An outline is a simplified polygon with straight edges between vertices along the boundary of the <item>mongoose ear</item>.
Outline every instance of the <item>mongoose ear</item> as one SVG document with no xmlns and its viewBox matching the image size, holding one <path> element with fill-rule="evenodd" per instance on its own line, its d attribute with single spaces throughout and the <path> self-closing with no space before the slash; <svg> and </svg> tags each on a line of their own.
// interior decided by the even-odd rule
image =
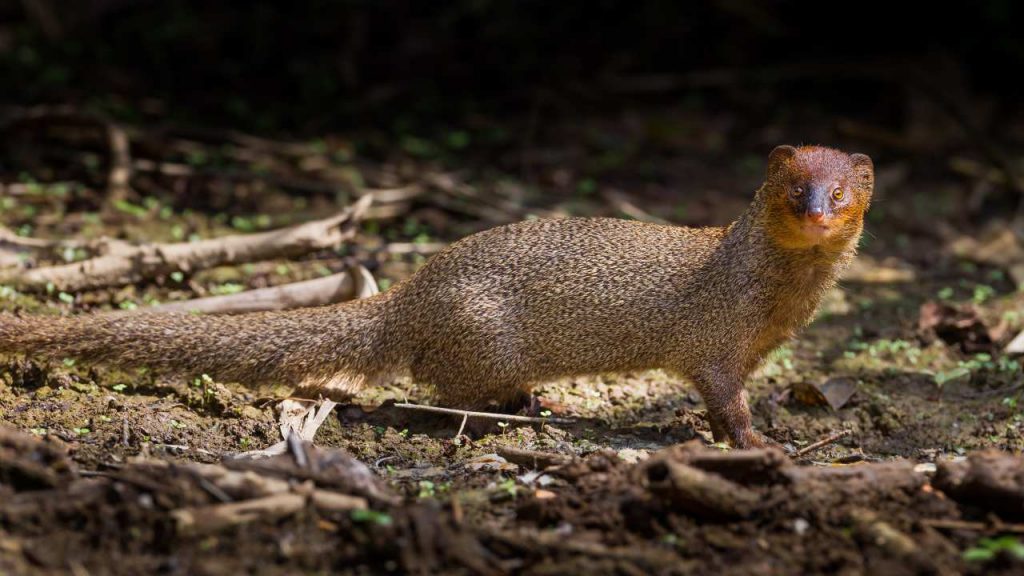
<svg viewBox="0 0 1024 576">
<path fill-rule="evenodd" d="M 769 154 L 768 161 L 767 174 L 769 178 L 779 170 L 785 166 L 785 164 L 795 156 L 797 152 L 793 146 L 787 145 L 779 145 Z"/>
<path fill-rule="evenodd" d="M 874 177 L 873 161 L 867 155 L 859 153 L 850 154 L 850 160 L 857 179 L 862 186 L 869 191 L 873 189 Z"/>
</svg>

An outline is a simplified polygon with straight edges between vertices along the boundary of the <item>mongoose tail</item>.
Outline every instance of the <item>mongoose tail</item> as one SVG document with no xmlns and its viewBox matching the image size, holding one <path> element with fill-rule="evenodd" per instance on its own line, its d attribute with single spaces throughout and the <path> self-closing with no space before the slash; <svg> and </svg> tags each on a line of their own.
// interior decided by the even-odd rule
<svg viewBox="0 0 1024 576">
<path fill-rule="evenodd" d="M 103 314 L 74 317 L 22 317 L 0 313 L 0 353 L 18 353 L 49 359 L 75 358 L 86 362 L 127 367 L 146 367 L 162 373 L 193 377 L 206 373 L 217 381 L 242 383 L 247 385 L 278 384 L 297 386 L 303 393 L 343 398 L 400 368 L 397 355 L 387 352 L 390 346 L 382 327 L 388 300 L 386 293 L 369 298 L 322 308 L 231 315 L 201 315 L 178 313 Z"/>
</svg>

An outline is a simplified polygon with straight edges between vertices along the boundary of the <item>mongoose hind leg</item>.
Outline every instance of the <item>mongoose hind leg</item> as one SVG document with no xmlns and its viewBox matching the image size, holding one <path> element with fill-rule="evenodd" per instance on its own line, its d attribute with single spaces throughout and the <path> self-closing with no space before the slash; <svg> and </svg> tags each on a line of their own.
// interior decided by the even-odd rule
<svg viewBox="0 0 1024 576">
<path fill-rule="evenodd" d="M 710 417 L 710 411 L 709 413 L 709 423 L 711 430 L 713 439 L 715 443 L 727 443 L 730 438 L 728 431 L 724 426 L 720 419 Z"/>
<path fill-rule="evenodd" d="M 753 430 L 750 413 L 742 378 L 722 372 L 717 372 L 707 376 L 695 377 L 694 381 L 705 402 L 713 435 L 717 443 L 731 438 L 733 446 L 739 448 L 766 447 L 766 441 Z"/>
</svg>

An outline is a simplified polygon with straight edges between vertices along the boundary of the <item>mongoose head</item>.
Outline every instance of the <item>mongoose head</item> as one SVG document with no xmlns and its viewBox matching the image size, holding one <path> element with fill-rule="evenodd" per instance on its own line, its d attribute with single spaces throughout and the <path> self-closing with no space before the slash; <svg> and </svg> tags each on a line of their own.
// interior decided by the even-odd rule
<svg viewBox="0 0 1024 576">
<path fill-rule="evenodd" d="M 775 148 L 769 156 L 766 180 L 760 192 L 767 206 L 768 216 L 765 223 L 770 237 L 782 247 L 800 249 L 818 246 L 845 249 L 860 236 L 863 226 L 863 217 L 870 203 L 874 179 L 872 159 L 863 154 L 849 154 L 830 148 L 815 146 L 796 147 L 783 145 Z"/>
</svg>

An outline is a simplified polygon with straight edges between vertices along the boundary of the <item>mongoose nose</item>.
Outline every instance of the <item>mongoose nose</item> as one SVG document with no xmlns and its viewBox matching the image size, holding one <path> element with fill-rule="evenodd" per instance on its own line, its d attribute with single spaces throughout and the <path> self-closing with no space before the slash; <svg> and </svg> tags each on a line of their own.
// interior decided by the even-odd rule
<svg viewBox="0 0 1024 576">
<path fill-rule="evenodd" d="M 811 209 L 807 211 L 806 216 L 811 222 L 818 224 L 822 223 L 825 219 L 825 215 L 823 210 L 819 209 Z"/>
</svg>

